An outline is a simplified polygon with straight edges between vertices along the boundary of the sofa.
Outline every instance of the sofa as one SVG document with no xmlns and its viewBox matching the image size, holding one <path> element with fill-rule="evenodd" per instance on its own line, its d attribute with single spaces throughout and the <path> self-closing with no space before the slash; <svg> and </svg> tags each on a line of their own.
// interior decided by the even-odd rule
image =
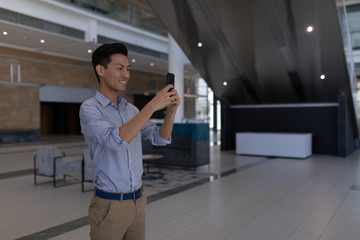
<svg viewBox="0 0 360 240">
<path fill-rule="evenodd" d="M 205 123 L 175 123 L 173 127 L 172 136 L 171 134 L 172 143 L 166 146 L 154 146 L 148 141 L 143 141 L 143 154 L 160 154 L 165 157 L 160 161 L 162 165 L 178 166 L 185 167 L 190 167 L 195 169 L 200 166 L 209 164 L 210 160 L 209 131 L 209 124 Z"/>
</svg>

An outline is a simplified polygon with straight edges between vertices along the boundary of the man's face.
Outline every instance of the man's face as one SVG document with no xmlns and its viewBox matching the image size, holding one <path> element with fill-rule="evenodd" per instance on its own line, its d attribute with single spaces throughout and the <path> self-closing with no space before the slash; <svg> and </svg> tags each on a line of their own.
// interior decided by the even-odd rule
<svg viewBox="0 0 360 240">
<path fill-rule="evenodd" d="M 129 65 L 127 57 L 121 54 L 115 54 L 111 56 L 112 61 L 108 64 L 107 68 L 102 67 L 102 83 L 107 90 L 119 92 L 117 91 L 125 91 L 127 83 L 130 77 L 130 65 Z"/>
</svg>

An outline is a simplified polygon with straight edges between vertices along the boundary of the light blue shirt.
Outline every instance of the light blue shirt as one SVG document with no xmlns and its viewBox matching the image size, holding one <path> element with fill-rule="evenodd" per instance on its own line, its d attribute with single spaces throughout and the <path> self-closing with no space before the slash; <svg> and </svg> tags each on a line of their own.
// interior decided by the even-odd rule
<svg viewBox="0 0 360 240">
<path fill-rule="evenodd" d="M 94 166 L 95 182 L 94 180 L 95 187 L 108 192 L 134 192 L 142 186 L 142 176 L 143 172 L 142 157 L 142 139 L 151 141 L 152 145 L 164 146 L 172 141 L 163 139 L 159 134 L 159 127 L 149 121 L 145 125 L 142 129 L 130 143 L 122 140 L 119 135 L 119 128 L 133 118 L 139 111 L 135 106 L 129 103 L 122 97 L 118 96 L 118 106 L 116 106 L 107 98 L 97 91 L 95 97 L 85 101 L 81 106 L 80 111 L 80 121 L 82 132 L 89 147 Z"/>
</svg>

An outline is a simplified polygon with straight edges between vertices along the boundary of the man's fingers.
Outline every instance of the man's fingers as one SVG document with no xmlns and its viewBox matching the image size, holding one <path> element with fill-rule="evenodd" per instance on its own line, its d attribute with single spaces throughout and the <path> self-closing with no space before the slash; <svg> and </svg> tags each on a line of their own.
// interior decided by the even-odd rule
<svg viewBox="0 0 360 240">
<path fill-rule="evenodd" d="M 171 84 L 166 85 L 163 89 L 163 91 L 167 92 L 172 88 L 173 88 L 175 87 Z"/>
</svg>

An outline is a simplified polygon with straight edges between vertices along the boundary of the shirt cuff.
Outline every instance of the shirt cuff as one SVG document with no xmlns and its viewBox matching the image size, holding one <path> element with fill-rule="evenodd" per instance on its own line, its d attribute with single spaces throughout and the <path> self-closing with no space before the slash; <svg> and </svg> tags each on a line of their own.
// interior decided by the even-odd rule
<svg viewBox="0 0 360 240">
<path fill-rule="evenodd" d="M 166 145 L 171 143 L 172 137 L 170 136 L 169 140 L 165 139 L 161 137 L 159 131 L 159 126 L 155 132 L 155 136 L 156 144 L 157 145 L 161 146 Z"/>
</svg>

